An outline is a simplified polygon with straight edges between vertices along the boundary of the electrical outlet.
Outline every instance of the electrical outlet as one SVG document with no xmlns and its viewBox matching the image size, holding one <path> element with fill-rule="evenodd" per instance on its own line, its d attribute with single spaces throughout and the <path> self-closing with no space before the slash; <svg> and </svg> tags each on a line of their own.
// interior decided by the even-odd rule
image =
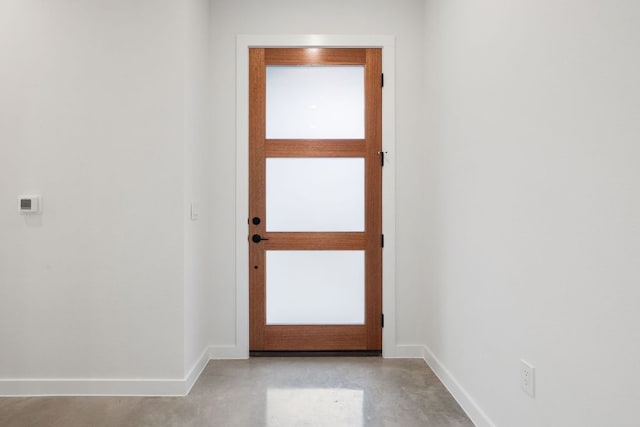
<svg viewBox="0 0 640 427">
<path fill-rule="evenodd" d="M 535 367 L 529 363 L 524 360 L 520 360 L 520 384 L 523 391 L 532 397 L 536 396 L 535 395 Z"/>
</svg>

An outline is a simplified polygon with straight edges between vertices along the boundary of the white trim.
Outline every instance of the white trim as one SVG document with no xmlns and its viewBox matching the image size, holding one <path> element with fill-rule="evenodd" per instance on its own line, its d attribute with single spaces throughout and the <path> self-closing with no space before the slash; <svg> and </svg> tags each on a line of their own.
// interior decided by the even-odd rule
<svg viewBox="0 0 640 427">
<path fill-rule="evenodd" d="M 210 360 L 219 359 L 245 359 L 249 356 L 238 350 L 237 346 L 207 346 L 184 379 L 29 379 L 0 379 L 0 397 L 27 397 L 50 396 L 184 396 L 189 394 Z"/>
<path fill-rule="evenodd" d="M 0 379 L 0 396 L 7 397 L 64 396 L 183 396 L 187 395 L 200 376 L 209 361 L 209 348 L 207 346 L 184 379 L 66 379 L 62 378 L 56 379 Z"/>
<path fill-rule="evenodd" d="M 385 85 L 383 92 L 383 135 L 382 139 L 383 149 L 387 154 L 383 171 L 383 232 L 385 236 L 385 247 L 383 253 L 383 311 L 385 315 L 385 327 L 383 331 L 383 357 L 396 357 L 395 288 L 395 40 L 394 36 L 358 35 L 241 35 L 237 37 L 236 76 L 236 262 L 236 346 L 239 353 L 248 357 L 249 349 L 249 291 L 247 226 L 248 204 L 248 101 L 249 97 L 248 84 L 248 48 L 253 47 L 377 47 L 382 48 Z"/>
<path fill-rule="evenodd" d="M 0 396 L 7 397 L 59 396 L 185 396 L 187 380 L 181 379 L 0 379 Z"/>
<path fill-rule="evenodd" d="M 476 427 L 496 427 L 496 425 L 488 416 L 460 383 L 456 379 L 446 367 L 431 351 L 428 347 L 423 346 L 423 358 L 427 364 L 469 417 Z"/>
<path fill-rule="evenodd" d="M 235 345 L 213 345 L 209 347 L 209 360 L 222 360 L 229 359 L 227 360 L 246 359 L 249 357 L 248 352 L 241 349 Z"/>
<path fill-rule="evenodd" d="M 185 390 L 184 395 L 188 395 L 202 373 L 206 367 L 210 359 L 210 352 L 209 347 L 205 347 L 205 348 L 196 362 L 185 378 Z"/>
<path fill-rule="evenodd" d="M 416 359 L 424 359 L 424 345 L 396 345 L 396 351 L 393 358 Z"/>
</svg>

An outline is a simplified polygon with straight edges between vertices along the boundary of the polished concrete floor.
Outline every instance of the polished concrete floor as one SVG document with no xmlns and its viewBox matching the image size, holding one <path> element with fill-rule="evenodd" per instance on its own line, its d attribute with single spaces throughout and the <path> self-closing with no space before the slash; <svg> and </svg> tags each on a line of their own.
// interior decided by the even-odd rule
<svg viewBox="0 0 640 427">
<path fill-rule="evenodd" d="M 329 427 L 384 426 L 466 427 L 473 425 L 456 402 L 422 360 L 409 359 L 355 358 L 340 357 L 336 358 L 254 358 L 243 361 L 211 361 L 187 397 L 74 397 L 0 398 L 0 426 L 94 427 L 103 426 L 231 426 L 272 427 L 325 426 Z"/>
</svg>

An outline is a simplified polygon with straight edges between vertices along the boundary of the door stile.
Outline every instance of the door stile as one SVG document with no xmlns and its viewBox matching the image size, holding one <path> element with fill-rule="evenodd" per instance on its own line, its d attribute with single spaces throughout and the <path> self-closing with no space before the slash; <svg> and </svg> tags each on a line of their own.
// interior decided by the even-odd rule
<svg viewBox="0 0 640 427">
<path fill-rule="evenodd" d="M 262 349 L 264 345 L 264 330 L 263 326 L 266 320 L 265 257 L 265 251 L 255 247 L 255 245 L 251 240 L 251 235 L 256 234 L 264 236 L 266 228 L 265 223 L 265 184 L 266 180 L 265 171 L 264 151 L 265 147 L 266 85 L 264 49 L 250 49 L 250 101 L 249 108 L 250 138 L 249 145 L 250 149 L 249 162 L 250 179 L 249 204 L 249 229 L 250 233 L 248 237 L 250 246 L 249 266 L 250 290 L 250 349 Z M 259 218 L 260 222 L 257 226 L 253 222 L 253 218 Z"/>
<path fill-rule="evenodd" d="M 377 49 L 366 49 L 365 82 L 365 136 L 366 144 L 365 179 L 365 202 L 366 206 L 365 229 L 367 233 L 367 248 L 365 260 L 366 294 L 365 312 L 367 329 L 367 349 L 382 349 L 382 326 L 381 322 L 382 294 L 382 247 L 381 243 L 382 227 L 382 168 L 380 159 L 382 148 L 382 90 L 381 86 L 382 64 L 381 51 Z"/>
</svg>

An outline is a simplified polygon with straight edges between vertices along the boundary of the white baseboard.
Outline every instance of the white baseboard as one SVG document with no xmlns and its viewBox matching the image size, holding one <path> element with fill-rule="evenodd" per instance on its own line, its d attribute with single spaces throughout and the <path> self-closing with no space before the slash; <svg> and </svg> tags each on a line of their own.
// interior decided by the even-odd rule
<svg viewBox="0 0 640 427">
<path fill-rule="evenodd" d="M 205 347 L 202 353 L 192 368 L 187 375 L 185 379 L 185 386 L 184 395 L 190 394 L 189 393 L 207 365 L 210 359 L 209 355 L 210 353 L 209 347 Z"/>
<path fill-rule="evenodd" d="M 184 396 L 188 394 L 211 359 L 248 359 L 248 353 L 234 345 L 206 347 L 185 378 L 179 379 L 94 379 L 90 378 L 72 379 L 61 378 L 57 379 L 0 379 L 0 397 L 70 396 Z"/>
<path fill-rule="evenodd" d="M 8 397 L 47 396 L 184 396 L 186 389 L 186 381 L 182 379 L 0 379 L 0 396 Z"/>
<path fill-rule="evenodd" d="M 424 357 L 424 345 L 396 345 L 394 349 L 393 355 L 385 354 L 385 358 L 407 358 L 416 359 L 414 358 L 423 359 Z"/>
<path fill-rule="evenodd" d="M 210 345 L 209 348 L 209 359 L 213 360 L 220 359 L 218 360 L 231 359 L 248 359 L 249 357 L 248 351 L 241 348 L 235 345 Z"/>
<path fill-rule="evenodd" d="M 424 360 L 444 385 L 473 422 L 476 427 L 497 427 L 482 409 L 439 359 L 433 354 L 429 348 L 422 346 Z"/>
<path fill-rule="evenodd" d="M 163 396 L 167 397 L 176 396 L 185 396 L 190 391 L 209 361 L 209 348 L 206 347 L 190 371 L 184 379 L 0 379 L 0 397 L 69 396 Z"/>
</svg>

